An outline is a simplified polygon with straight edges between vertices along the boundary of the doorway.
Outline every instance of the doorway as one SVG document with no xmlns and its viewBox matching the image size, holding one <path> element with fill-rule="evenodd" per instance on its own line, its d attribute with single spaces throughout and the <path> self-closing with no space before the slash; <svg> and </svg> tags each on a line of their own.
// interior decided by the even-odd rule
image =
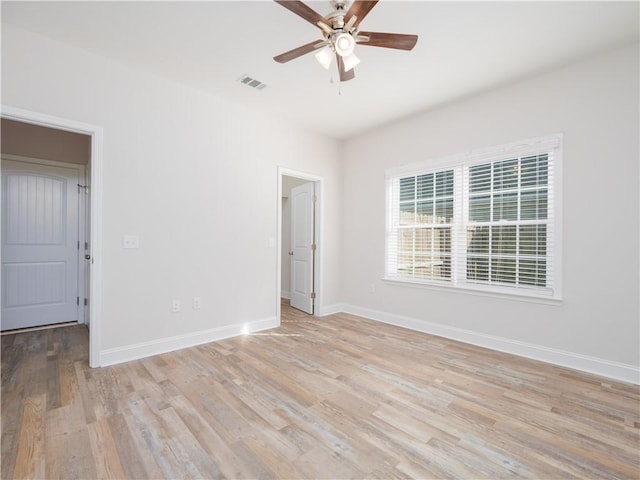
<svg viewBox="0 0 640 480">
<path fill-rule="evenodd" d="M 12 107 L 2 106 L 1 118 L 3 122 L 8 121 L 26 126 L 52 130 L 63 136 L 71 134 L 77 134 L 87 137 L 87 160 L 83 177 L 84 182 L 79 182 L 75 185 L 85 197 L 85 201 L 78 203 L 80 210 L 86 205 L 86 212 L 80 212 L 78 228 L 84 231 L 79 233 L 85 235 L 83 244 L 78 244 L 77 248 L 82 254 L 78 261 L 84 262 L 87 272 L 84 281 L 80 281 L 79 290 L 83 292 L 81 301 L 79 294 L 76 301 L 84 312 L 84 321 L 89 325 L 89 366 L 94 367 L 100 366 L 100 352 L 102 281 L 101 242 L 102 202 L 102 144 L 103 132 L 101 127 Z M 38 158 L 48 155 L 36 154 L 22 151 L 20 154 Z M 3 137 L 3 152 L 7 145 L 7 137 Z M 3 296 L 5 293 L 5 272 L 3 272 Z M 84 298 L 87 298 L 87 305 L 84 309 Z M 29 142 L 33 148 L 36 143 Z M 57 150 L 55 144 L 52 151 Z M 47 164 L 41 161 L 36 163 Z M 54 166 L 50 161 L 49 166 Z"/>
<path fill-rule="evenodd" d="M 319 316 L 321 296 L 322 218 L 322 177 L 278 167 L 278 227 L 277 308 L 277 317 L 280 321 L 282 299 L 290 301 L 292 306 L 306 313 Z"/>
</svg>

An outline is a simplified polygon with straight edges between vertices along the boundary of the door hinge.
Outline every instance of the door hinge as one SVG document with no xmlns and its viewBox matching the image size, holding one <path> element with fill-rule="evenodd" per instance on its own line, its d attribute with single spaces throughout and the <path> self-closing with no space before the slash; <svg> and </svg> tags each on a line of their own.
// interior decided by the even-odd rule
<svg viewBox="0 0 640 480">
<path fill-rule="evenodd" d="M 84 242 L 84 249 L 87 250 L 88 248 L 88 242 Z"/>
<path fill-rule="evenodd" d="M 79 305 L 79 295 L 77 298 L 77 305 Z"/>
<path fill-rule="evenodd" d="M 311 250 L 314 251 L 316 251 L 316 245 L 314 242 L 311 246 Z"/>
<path fill-rule="evenodd" d="M 316 294 L 315 292 L 311 292 L 311 299 L 315 299 L 316 298 Z"/>
<path fill-rule="evenodd" d="M 84 298 L 84 306 L 87 306 L 88 304 L 88 299 L 86 298 Z"/>
<path fill-rule="evenodd" d="M 77 246 L 78 251 L 80 248 L 80 242 L 78 239 Z"/>
</svg>

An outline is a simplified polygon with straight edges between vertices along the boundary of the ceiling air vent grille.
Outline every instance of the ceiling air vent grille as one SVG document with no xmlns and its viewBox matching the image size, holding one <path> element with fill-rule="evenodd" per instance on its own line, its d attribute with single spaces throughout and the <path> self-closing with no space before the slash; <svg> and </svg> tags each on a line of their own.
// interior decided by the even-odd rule
<svg viewBox="0 0 640 480">
<path fill-rule="evenodd" d="M 239 79 L 240 83 L 244 84 L 250 87 L 257 89 L 257 90 L 261 90 L 267 87 L 267 85 L 255 79 L 248 76 L 249 75 L 244 75 Z"/>
</svg>

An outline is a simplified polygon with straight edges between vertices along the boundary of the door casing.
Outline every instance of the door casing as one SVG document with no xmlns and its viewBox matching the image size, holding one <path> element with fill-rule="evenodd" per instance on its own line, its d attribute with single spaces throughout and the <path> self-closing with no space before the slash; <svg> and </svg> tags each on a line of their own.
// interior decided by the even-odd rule
<svg viewBox="0 0 640 480">
<path fill-rule="evenodd" d="M 100 352 L 102 324 L 102 224 L 103 158 L 103 127 L 5 105 L 1 105 L 0 116 L 3 118 L 91 136 L 91 149 L 88 167 L 90 171 L 91 185 L 89 202 L 90 206 L 90 236 L 91 256 L 89 274 L 90 293 L 89 312 L 90 323 L 89 336 L 89 366 L 94 367 L 100 367 Z"/>
</svg>

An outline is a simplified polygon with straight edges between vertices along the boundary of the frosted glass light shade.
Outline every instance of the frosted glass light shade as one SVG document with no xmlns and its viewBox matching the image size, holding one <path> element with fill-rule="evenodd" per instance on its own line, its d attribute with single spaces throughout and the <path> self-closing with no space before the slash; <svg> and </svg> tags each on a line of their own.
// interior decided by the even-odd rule
<svg viewBox="0 0 640 480">
<path fill-rule="evenodd" d="M 355 41 L 352 35 L 345 33 L 340 33 L 335 39 L 334 43 L 335 49 L 337 54 L 343 57 L 349 56 L 353 51 L 355 47 Z"/>
<path fill-rule="evenodd" d="M 318 51 L 315 55 L 317 60 L 325 69 L 329 69 L 333 59 L 333 52 L 329 47 L 325 47 Z"/>
<path fill-rule="evenodd" d="M 344 68 L 345 72 L 350 70 L 360 63 L 360 61 L 358 57 L 353 53 L 345 57 L 343 57 Z"/>
</svg>

